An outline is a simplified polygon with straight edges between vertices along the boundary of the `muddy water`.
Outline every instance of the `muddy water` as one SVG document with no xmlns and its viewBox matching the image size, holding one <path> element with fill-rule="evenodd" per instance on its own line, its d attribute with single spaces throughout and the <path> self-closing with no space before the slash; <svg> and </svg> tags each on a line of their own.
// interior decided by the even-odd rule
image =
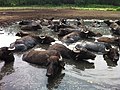
<svg viewBox="0 0 120 90">
<path fill-rule="evenodd" d="M 4 66 L 4 62 L 0 62 L 0 89 L 3 90 L 120 90 L 120 61 L 118 61 L 118 65 L 116 66 L 108 66 L 106 62 L 101 54 L 96 54 L 97 56 L 94 61 L 88 60 L 88 62 L 74 62 L 70 60 L 66 60 L 65 70 L 63 70 L 61 74 L 53 80 L 48 79 L 45 75 L 46 73 L 46 69 L 42 67 L 25 62 L 21 60 L 23 53 L 21 52 L 14 54 L 15 58 L 15 62 L 10 64 L 6 66 Z M 4 31 L 0 31 L 1 32 L 5 34 L 0 34 L 0 47 L 7 46 L 9 46 L 9 44 L 15 41 L 18 37 L 15 36 L 16 32 L 17 32 L 20 30 L 18 26 L 16 25 L 12 25 L 12 26 L 4 28 L 0 28 Z M 90 27 L 97 32 L 100 32 L 105 35 L 103 36 L 109 36 L 110 38 L 110 32 L 108 27 L 104 24 L 102 24 L 102 27 L 96 28 L 94 28 Z M 50 32 L 50 30 L 45 27 L 44 28 L 42 32 L 40 31 L 34 33 L 41 34 L 48 34 L 51 36 L 55 37 L 57 41 L 57 37 L 54 32 Z M 90 26 L 91 22 L 92 21 L 86 20 L 86 25 Z M 42 45 L 38 45 L 40 46 L 35 46 L 38 47 L 46 48 L 49 46 Z"/>
</svg>

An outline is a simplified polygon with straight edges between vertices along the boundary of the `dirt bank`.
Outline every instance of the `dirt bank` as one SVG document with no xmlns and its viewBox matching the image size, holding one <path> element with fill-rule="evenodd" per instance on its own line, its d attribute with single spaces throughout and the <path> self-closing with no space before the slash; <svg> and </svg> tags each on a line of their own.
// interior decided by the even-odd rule
<svg viewBox="0 0 120 90">
<path fill-rule="evenodd" d="M 6 25 L 11 23 L 14 22 L 25 19 L 33 19 L 48 18 L 52 17 L 59 18 L 71 18 L 80 17 L 84 19 L 120 19 L 120 12 L 114 11 L 97 11 L 81 10 L 75 10 L 71 9 L 73 10 L 67 9 L 41 9 L 33 10 L 27 9 L 29 10 L 23 9 L 25 10 L 8 10 L 0 11 L 0 25 Z"/>
</svg>

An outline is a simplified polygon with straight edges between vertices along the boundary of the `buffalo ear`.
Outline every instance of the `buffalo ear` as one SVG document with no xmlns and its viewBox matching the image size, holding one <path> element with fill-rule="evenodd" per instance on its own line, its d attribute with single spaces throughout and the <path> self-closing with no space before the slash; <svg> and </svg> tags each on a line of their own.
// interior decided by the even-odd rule
<svg viewBox="0 0 120 90">
<path fill-rule="evenodd" d="M 63 69 L 65 69 L 64 66 L 65 66 L 65 62 L 63 61 L 59 61 L 60 65 Z"/>
</svg>

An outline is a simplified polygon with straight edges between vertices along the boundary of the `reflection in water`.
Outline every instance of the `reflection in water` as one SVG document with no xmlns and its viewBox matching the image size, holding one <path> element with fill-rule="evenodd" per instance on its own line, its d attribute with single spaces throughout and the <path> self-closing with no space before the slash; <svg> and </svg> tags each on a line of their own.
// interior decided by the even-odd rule
<svg viewBox="0 0 120 90">
<path fill-rule="evenodd" d="M 76 66 L 74 67 L 83 71 L 86 69 L 94 69 L 95 67 L 93 62 L 83 61 L 85 60 L 81 61 L 76 61 L 70 60 L 66 60 L 67 64 L 73 65 Z"/>
<path fill-rule="evenodd" d="M 48 78 L 48 82 L 47 87 L 49 90 L 53 90 L 54 88 L 57 89 L 62 80 L 65 75 L 65 73 L 61 73 L 59 74 L 54 78 Z"/>
<path fill-rule="evenodd" d="M 3 65 L 0 72 L 0 79 L 1 81 L 4 76 L 12 74 L 14 71 L 15 73 L 14 67 L 13 69 L 14 62 L 10 62 L 12 63 L 7 64 L 9 63 Z"/>
<path fill-rule="evenodd" d="M 107 58 L 103 56 L 103 57 L 107 64 L 107 66 L 116 67 L 117 65 L 118 64 L 114 62 L 108 58 Z"/>
</svg>

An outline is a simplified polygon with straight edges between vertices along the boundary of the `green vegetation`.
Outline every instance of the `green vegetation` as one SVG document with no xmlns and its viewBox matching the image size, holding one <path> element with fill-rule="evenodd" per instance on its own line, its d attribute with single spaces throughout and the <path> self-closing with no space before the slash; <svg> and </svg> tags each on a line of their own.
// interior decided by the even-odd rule
<svg viewBox="0 0 120 90">
<path fill-rule="evenodd" d="M 57 5 L 70 4 L 80 6 L 78 5 L 82 6 L 80 5 L 96 4 L 105 5 L 109 5 L 120 6 L 120 0 L 0 0 L 0 6 L 21 6 L 25 5 L 23 6 L 37 5 L 47 5 L 48 4 L 53 5 Z"/>
<path fill-rule="evenodd" d="M 56 5 L 38 5 L 24 6 L 18 6 L 20 7 L 15 6 L 13 7 L 14 6 L 10 7 L 0 7 L 0 10 L 5 10 L 12 9 L 10 10 L 19 9 L 73 9 L 86 10 L 97 10 L 110 11 L 120 11 L 120 7 L 119 6 L 107 5 L 101 5 L 92 4 L 88 5 L 84 5 L 86 6 L 80 5 L 82 6 L 72 5 L 58 5 L 60 6 Z"/>
<path fill-rule="evenodd" d="M 120 11 L 120 0 L 0 0 L 0 5 L 1 9 L 0 7 L 1 11 L 3 8 L 3 10 L 8 9 L 35 9 L 48 8 L 46 9 L 50 8 L 48 9 L 53 8 L 68 8 L 73 9 L 92 10 L 98 10 L 113 11 Z"/>
</svg>

